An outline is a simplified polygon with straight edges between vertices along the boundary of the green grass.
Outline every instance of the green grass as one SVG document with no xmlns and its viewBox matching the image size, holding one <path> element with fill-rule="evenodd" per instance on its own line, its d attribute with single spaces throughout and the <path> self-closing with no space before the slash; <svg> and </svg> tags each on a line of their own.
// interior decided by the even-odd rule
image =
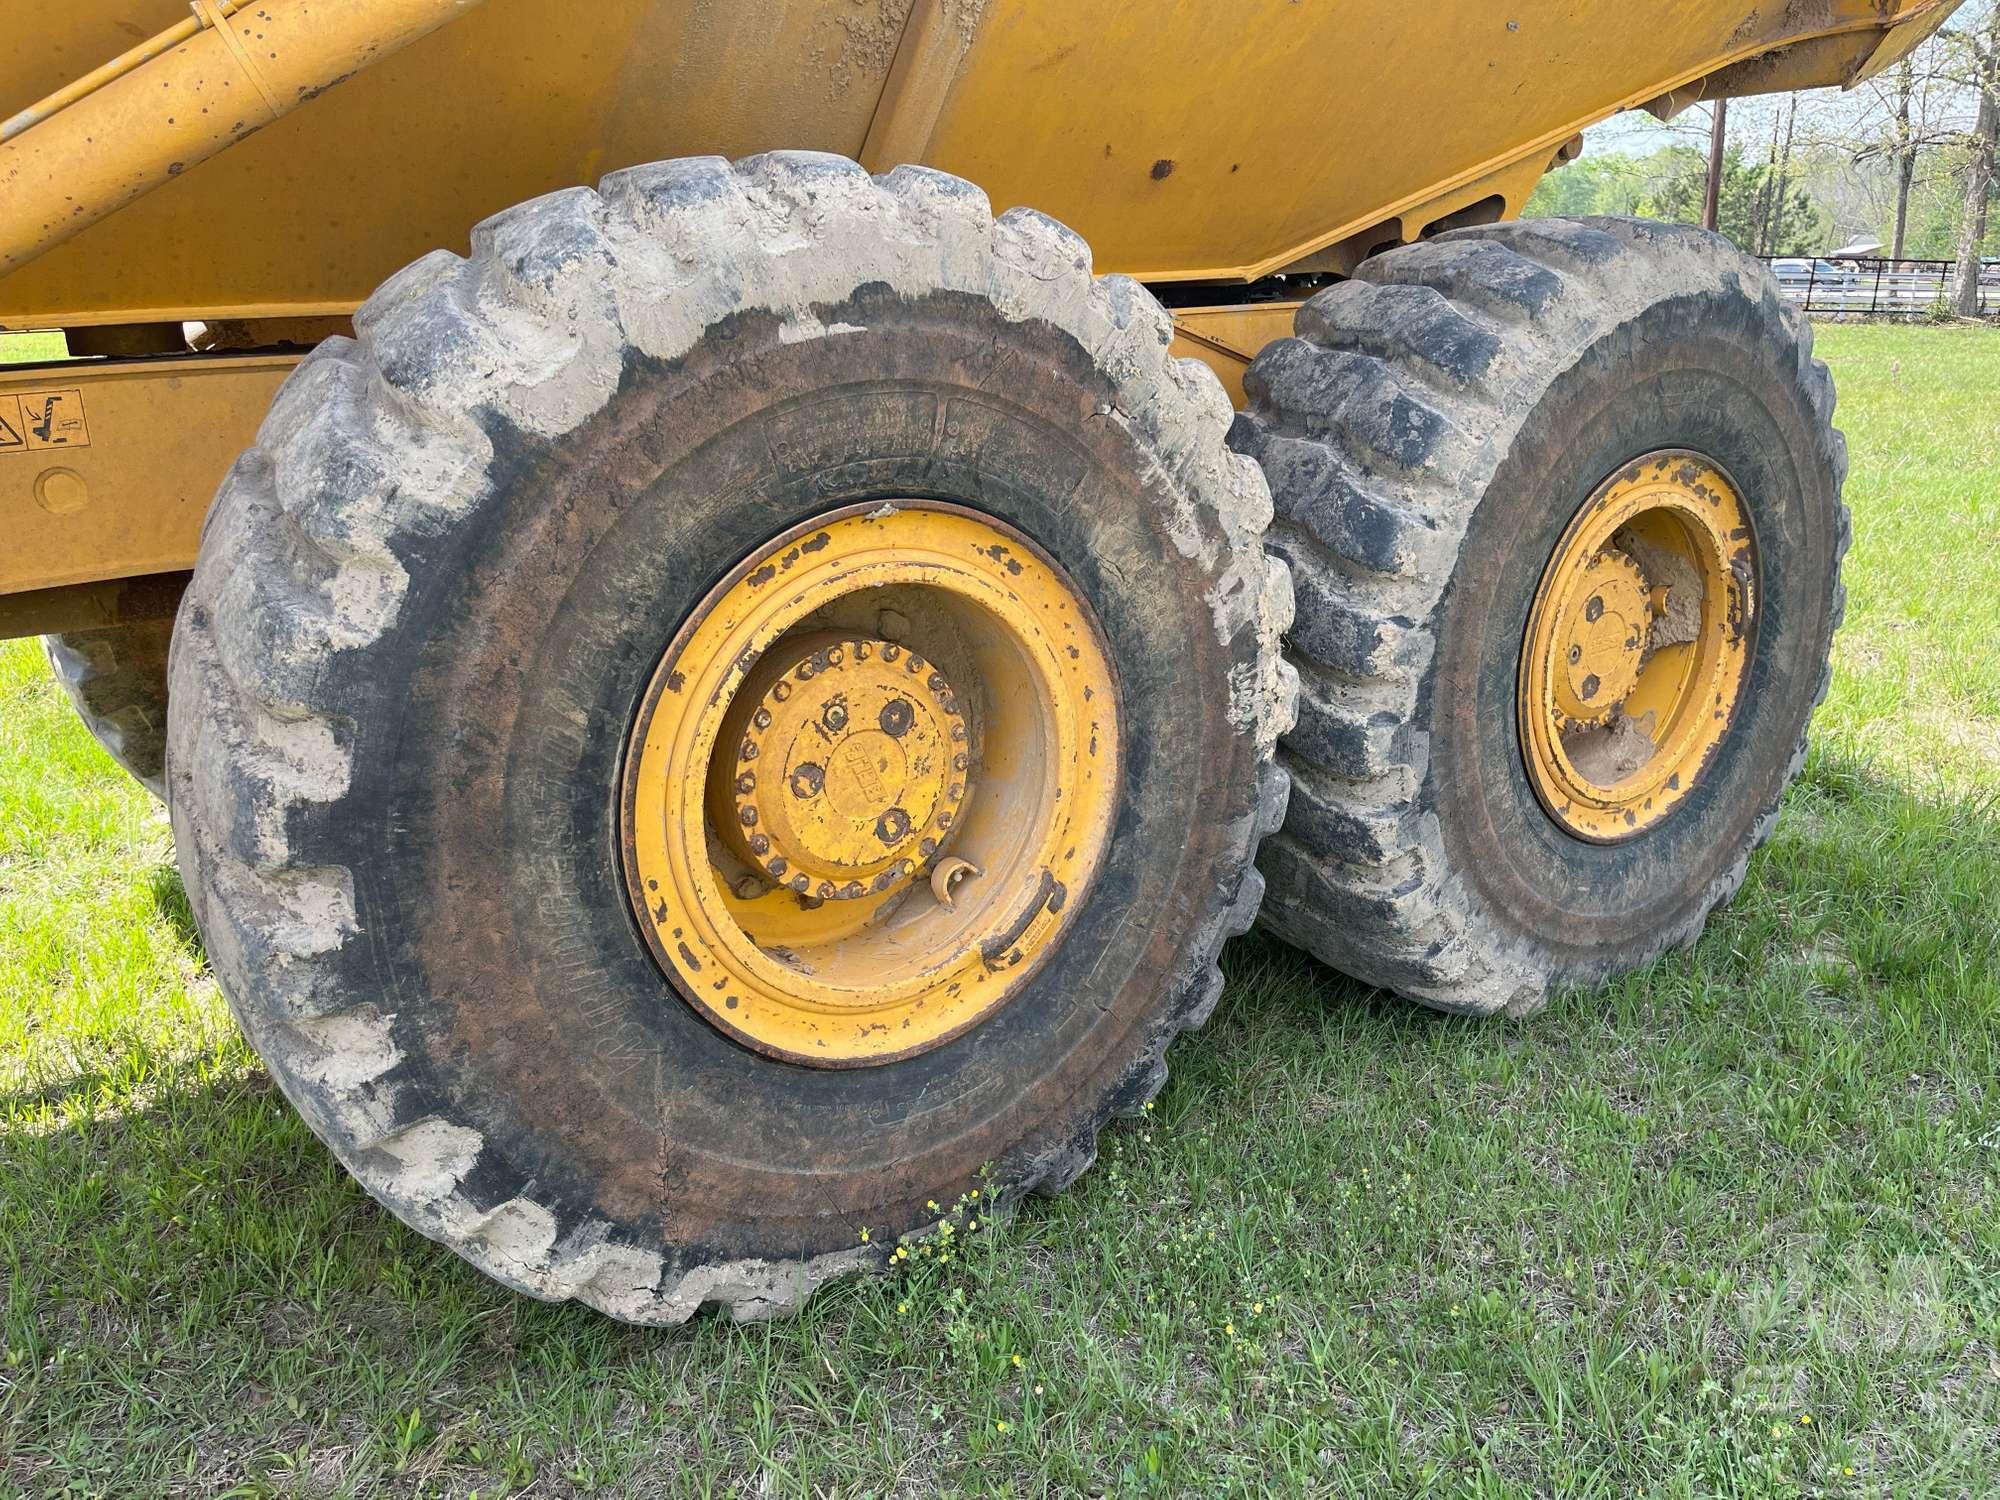
<svg viewBox="0 0 2000 1500">
<path fill-rule="evenodd" d="M 1896 779 L 1928 791 L 1968 791 L 2000 784 L 2000 472 L 2000 341 L 1989 328 L 1844 325 L 1820 328 L 1817 346 L 1839 378 L 1840 421 L 1847 431 L 1853 461 L 1848 496 L 1855 524 L 1846 628 L 1836 644 L 1837 685 L 1820 721 L 1822 738 Z"/>
<path fill-rule="evenodd" d="M 1070 1192 L 889 1279 L 837 1285 L 793 1323 L 648 1332 L 506 1295 L 369 1204 L 271 1088 L 202 967 L 161 815 L 85 739 L 27 643 L 0 651 L 0 1490 L 265 1494 L 1192 1492 L 1532 1494 L 1982 1494 L 2000 1459 L 2000 514 L 2000 334 L 1970 329 L 1826 328 L 1854 458 L 1853 606 L 1812 761 L 1742 896 L 1692 953 L 1520 1023 L 1455 1022 L 1374 996 L 1256 938 L 1233 948 L 1228 993 L 1211 1027 L 1173 1050 L 1174 1079 L 1145 1121 L 1109 1131 L 1099 1165 Z"/>
</svg>

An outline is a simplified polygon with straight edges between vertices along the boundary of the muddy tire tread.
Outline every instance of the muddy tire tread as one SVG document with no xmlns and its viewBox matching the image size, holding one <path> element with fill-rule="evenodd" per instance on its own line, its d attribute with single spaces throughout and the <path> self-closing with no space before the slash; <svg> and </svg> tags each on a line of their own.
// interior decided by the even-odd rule
<svg viewBox="0 0 2000 1500">
<path fill-rule="evenodd" d="M 323 343 L 282 388 L 253 448 L 232 469 L 213 511 L 174 653 L 173 818 L 192 901 L 239 1020 L 295 1104 L 374 1197 L 505 1284 L 545 1300 L 576 1299 L 625 1320 L 672 1325 L 711 1305 L 742 1321 L 792 1312 L 825 1280 L 879 1261 L 890 1247 L 871 1246 L 794 1261 L 734 1260 L 663 1277 L 661 1256 L 588 1225 L 553 1240 L 553 1216 L 525 1182 L 516 1198 L 481 1210 L 458 1189 L 483 1149 L 476 1131 L 445 1117 L 408 1118 L 387 1078 L 398 1059 L 376 997 L 334 993 L 328 957 L 358 934 L 352 871 L 313 867 L 292 850 L 293 826 L 346 790 L 354 726 L 320 686 L 321 668 L 339 652 L 365 652 L 392 629 L 404 587 L 395 541 L 452 527 L 477 508 L 490 446 L 475 412 L 551 435 L 569 430 L 610 400 L 628 349 L 670 359 L 728 308 L 781 309 L 810 333 L 813 309 L 870 282 L 982 292 L 1011 319 L 1042 318 L 1076 335 L 1123 393 L 1108 419 L 1127 422 L 1200 507 L 1187 539 L 1215 561 L 1218 617 L 1255 625 L 1262 664 L 1231 696 L 1236 723 L 1260 748 L 1260 811 L 1242 821 L 1234 896 L 1201 931 L 1144 1055 L 1108 1086 L 1087 1130 L 1017 1173 L 1001 1203 L 1064 1185 L 1089 1164 L 1101 1125 L 1157 1093 L 1172 1037 L 1205 1019 L 1220 988 L 1220 946 L 1253 922 L 1262 890 L 1254 849 L 1283 816 L 1287 783 L 1274 744 L 1294 715 L 1294 680 L 1277 647 L 1292 612 L 1287 570 L 1261 548 L 1271 506 L 1261 471 L 1226 447 L 1230 402 L 1206 366 L 1166 356 L 1172 322 L 1146 291 L 1124 277 L 1093 277 L 1084 241 L 1049 218 L 1020 208 L 995 218 L 979 190 L 942 173 L 909 167 L 872 177 L 844 158 L 778 152 L 735 163 L 709 157 L 644 167 L 517 206 L 476 229 L 469 259 L 436 251 L 389 280 L 356 315 L 356 337 Z"/>
<path fill-rule="evenodd" d="M 161 800 L 165 799 L 165 763 L 167 732 L 168 655 L 173 621 L 170 617 L 99 629 L 43 636 L 43 645 L 52 672 L 87 729 L 113 760 Z"/>
<path fill-rule="evenodd" d="M 1354 280 L 1319 293 L 1299 312 L 1296 337 L 1269 345 L 1245 376 L 1250 402 L 1233 429 L 1232 445 L 1264 464 L 1277 510 L 1268 545 L 1292 569 L 1299 603 L 1286 651 L 1301 676 L 1300 717 L 1279 751 L 1292 782 L 1291 815 L 1259 857 L 1269 887 L 1262 920 L 1276 934 L 1351 975 L 1447 1012 L 1523 1014 L 1541 1007 L 1556 982 L 1586 982 L 1612 972 L 1551 974 L 1548 963 L 1491 922 L 1449 862 L 1434 818 L 1418 797 L 1429 771 L 1428 738 L 1415 723 L 1456 558 L 1484 485 L 1543 392 L 1598 338 L 1668 294 L 1736 286 L 1763 300 L 1794 338 L 1800 381 L 1823 425 L 1832 423 L 1835 391 L 1825 365 L 1813 358 L 1810 324 L 1780 298 L 1763 267 L 1709 234 L 1634 219 L 1525 221 L 1461 230 L 1363 262 Z M 1752 842 L 1706 892 L 1693 916 L 1618 957 L 1621 970 L 1693 944 L 1709 914 L 1732 899 L 1777 818 L 1778 796 L 1760 811 Z M 1837 629 L 1846 596 L 1835 566 L 1832 619 Z M 1838 510 L 1838 553 L 1844 554 L 1851 531 L 1845 507 Z M 1837 477 L 1845 479 L 1846 445 L 1832 432 Z M 1785 781 L 1797 775 L 1807 752 L 1802 734 Z"/>
</svg>

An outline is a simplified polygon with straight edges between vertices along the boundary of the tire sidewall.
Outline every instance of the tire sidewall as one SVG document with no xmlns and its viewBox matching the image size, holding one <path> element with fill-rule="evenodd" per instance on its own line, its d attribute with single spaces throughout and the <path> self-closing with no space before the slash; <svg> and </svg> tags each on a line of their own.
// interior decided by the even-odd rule
<svg viewBox="0 0 2000 1500">
<path fill-rule="evenodd" d="M 1256 746 L 1228 717 L 1230 676 L 1256 664 L 1254 631 L 1219 640 L 1207 599 L 1214 575 L 1171 538 L 1172 483 L 1124 427 L 1102 420 L 1117 392 L 1072 338 L 1047 324 L 1010 323 L 979 299 L 941 293 L 915 301 L 866 288 L 819 317 L 840 336 L 795 342 L 774 315 L 737 315 L 683 360 L 632 359 L 609 407 L 563 440 L 543 442 L 489 416 L 495 481 L 477 513 L 445 534 L 404 540 L 398 559 L 413 582 L 394 631 L 365 652 L 342 658 L 326 690 L 356 726 L 353 783 L 338 801 L 305 814 L 294 840 L 303 861 L 352 869 L 362 941 L 339 954 L 342 990 L 394 996 L 399 1113 L 443 1115 L 479 1131 L 485 1148 L 462 1190 L 475 1201 L 505 1201 L 528 1180 L 561 1222 L 603 1221 L 638 1242 L 669 1245 L 683 1263 L 851 1248 L 857 1227 L 900 1233 L 981 1180 L 1017 1186 L 1135 1097 L 1207 961 L 1198 950 L 1243 873 L 1256 808 Z M 926 497 L 966 504 L 1013 524 L 1050 552 L 1093 603 L 1121 679 L 1124 784 L 1105 862 L 1056 953 L 996 1015 L 930 1053 L 875 1068 L 822 1071 L 764 1058 L 721 1036 L 673 991 L 635 930 L 619 868 L 614 809 L 631 715 L 669 639 L 710 586 L 769 536 L 848 504 Z"/>
<path fill-rule="evenodd" d="M 1727 890 L 1792 770 L 1821 683 L 1832 626 L 1839 548 L 1838 470 L 1825 425 L 1800 387 L 1797 344 L 1772 303 L 1731 290 L 1665 298 L 1597 340 L 1545 390 L 1521 422 L 1474 514 L 1444 608 L 1444 626 L 1423 696 L 1431 757 L 1425 793 L 1455 867 L 1501 933 L 1546 954 L 1555 979 L 1589 978 L 1635 961 L 1633 933 L 1647 934 L 1654 952 L 1693 932 Z M 1733 479 L 1752 521 L 1758 572 L 1752 661 L 1730 730 L 1690 794 L 1655 827 L 1617 844 L 1588 843 L 1561 830 L 1536 798 L 1522 760 L 1516 685 L 1530 607 L 1549 560 L 1572 519 L 1603 481 L 1645 453 L 1684 448 L 1711 458 Z"/>
</svg>

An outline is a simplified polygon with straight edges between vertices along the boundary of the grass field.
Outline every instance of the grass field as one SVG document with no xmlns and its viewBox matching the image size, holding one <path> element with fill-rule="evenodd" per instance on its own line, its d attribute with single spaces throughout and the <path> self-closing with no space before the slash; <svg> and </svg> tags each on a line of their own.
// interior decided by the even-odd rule
<svg viewBox="0 0 2000 1500">
<path fill-rule="evenodd" d="M 793 1323 L 646 1332 L 508 1296 L 377 1209 L 339 1171 L 267 1081 L 203 968 L 160 812 L 86 739 L 28 642 L 0 648 L 0 1492 L 136 1494 L 928 1494 L 941 1491 L 1960 1495 L 1990 1492 L 2000 1457 L 2000 331 L 1824 328 L 1853 454 L 1852 606 L 1811 761 L 1741 897 L 1693 952 L 1519 1024 L 1454 1022 L 1369 993 L 1255 937 L 1237 944 L 1217 1019 L 1171 1053 L 1175 1077 L 1145 1121 L 1109 1131 L 1099 1165 L 1070 1192 L 895 1278 L 837 1285 Z"/>
</svg>

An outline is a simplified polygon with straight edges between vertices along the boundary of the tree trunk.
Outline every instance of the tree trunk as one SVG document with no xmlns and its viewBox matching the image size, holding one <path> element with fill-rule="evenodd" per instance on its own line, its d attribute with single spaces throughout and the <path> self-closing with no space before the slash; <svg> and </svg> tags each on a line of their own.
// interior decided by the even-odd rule
<svg viewBox="0 0 2000 1500">
<path fill-rule="evenodd" d="M 1993 191 L 1996 147 L 2000 147 L 2000 8 L 1996 8 L 1989 49 L 1979 61 L 1980 104 L 1967 164 L 1963 219 L 1951 301 L 1954 311 L 1965 317 L 1979 316 L 1981 256 L 1988 219 L 1988 203 Z"/>
<path fill-rule="evenodd" d="M 1784 132 L 1782 152 L 1778 159 L 1765 255 L 1784 254 L 1784 233 L 1787 207 L 1785 198 L 1796 118 L 1798 94 L 1792 93 L 1788 98 L 1788 108 Z"/>
<path fill-rule="evenodd" d="M 1779 139 L 1778 128 L 1774 117 L 1773 134 L 1762 179 L 1759 184 L 1754 210 L 1755 220 L 1752 229 L 1752 243 L 1749 247 L 1753 253 L 1761 256 L 1768 255 L 1771 232 L 1771 192 L 1775 175 Z"/>
<path fill-rule="evenodd" d="M 1719 223 L 1720 185 L 1725 160 L 1727 125 L 1727 97 L 1719 97 L 1713 106 L 1710 153 L 1706 177 L 1702 226 L 1712 232 L 1717 230 Z"/>
<path fill-rule="evenodd" d="M 1910 124 L 1914 81 L 1914 66 L 1907 56 L 1896 67 L 1896 198 L 1890 260 L 1899 263 L 1904 257 L 1910 195 L 1913 184 L 1916 155 L 1912 140 Z"/>
</svg>

